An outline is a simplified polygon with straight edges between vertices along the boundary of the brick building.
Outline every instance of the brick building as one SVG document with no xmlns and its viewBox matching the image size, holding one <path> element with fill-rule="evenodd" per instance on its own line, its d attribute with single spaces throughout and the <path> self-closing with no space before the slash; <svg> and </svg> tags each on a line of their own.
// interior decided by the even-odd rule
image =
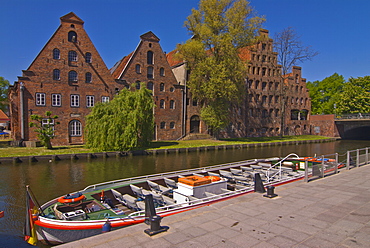
<svg viewBox="0 0 370 248">
<path fill-rule="evenodd" d="M 90 108 L 98 101 L 108 101 L 112 98 L 115 87 L 115 82 L 106 66 L 84 29 L 84 22 L 72 12 L 60 18 L 61 24 L 31 64 L 11 87 L 9 92 L 12 135 L 14 140 L 37 141 L 36 133 L 28 125 L 31 113 L 43 116 L 46 111 L 51 111 L 53 115 L 58 115 L 60 124 L 55 127 L 55 137 L 52 141 L 52 145 L 83 144 L 85 116 L 90 113 Z"/>
<path fill-rule="evenodd" d="M 310 133 L 309 118 L 309 112 L 311 105 L 305 79 L 301 78 L 301 68 L 296 66 L 292 68 L 292 73 L 281 77 L 281 66 L 277 64 L 277 53 L 273 51 L 273 40 L 269 38 L 267 30 L 260 30 L 259 42 L 255 45 L 243 48 L 238 52 L 241 59 L 248 62 L 248 72 L 246 76 L 245 87 L 246 92 L 244 102 L 237 106 L 232 104 L 230 108 L 232 112 L 229 125 L 220 133 L 221 137 L 227 138 L 234 137 L 250 137 L 279 136 L 282 127 L 285 135 L 301 135 Z M 207 133 L 206 125 L 199 119 L 199 107 L 196 102 L 191 100 L 191 93 L 186 90 L 188 101 L 186 112 L 186 135 L 195 131 L 202 133 Z M 186 63 L 176 58 L 176 50 L 169 53 L 167 58 L 179 83 L 185 86 L 188 78 Z M 197 119 L 197 125 L 191 118 Z"/>
<path fill-rule="evenodd" d="M 154 140 L 174 140 L 180 138 L 183 133 L 182 126 L 183 114 L 183 98 L 184 86 L 178 84 L 174 75 L 167 61 L 166 56 L 159 43 L 160 39 L 151 32 L 148 32 L 140 36 L 140 41 L 135 51 L 124 57 L 119 61 L 115 65 L 111 70 L 112 75 L 116 80 L 119 90 L 125 87 L 139 89 L 142 82 L 148 89 L 152 90 L 155 104 L 154 112 L 155 120 L 155 133 Z"/>
</svg>

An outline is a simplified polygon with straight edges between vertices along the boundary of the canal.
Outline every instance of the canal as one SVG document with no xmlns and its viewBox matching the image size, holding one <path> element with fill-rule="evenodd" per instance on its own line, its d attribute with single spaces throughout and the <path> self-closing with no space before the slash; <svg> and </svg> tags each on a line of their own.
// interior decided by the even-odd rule
<svg viewBox="0 0 370 248">
<path fill-rule="evenodd" d="M 370 140 L 342 140 L 333 142 L 296 145 L 291 145 L 237 149 L 206 151 L 174 154 L 164 154 L 149 156 L 138 156 L 118 158 L 113 157 L 102 159 L 88 160 L 45 162 L 11 164 L 0 164 L 0 210 L 5 211 L 5 216 L 0 219 L 0 247 L 31 247 L 23 241 L 23 230 L 25 215 L 25 186 L 29 185 L 40 204 L 64 194 L 82 189 L 89 185 L 112 180 L 143 175 L 212 165 L 248 159 L 284 156 L 292 152 L 302 156 L 311 156 L 337 153 L 343 154 L 348 150 L 370 147 Z"/>
</svg>

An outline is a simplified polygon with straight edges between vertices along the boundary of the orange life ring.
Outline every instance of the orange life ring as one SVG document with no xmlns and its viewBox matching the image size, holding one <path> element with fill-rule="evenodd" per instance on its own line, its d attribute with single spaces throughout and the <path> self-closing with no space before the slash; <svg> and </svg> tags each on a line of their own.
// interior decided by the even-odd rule
<svg viewBox="0 0 370 248">
<path fill-rule="evenodd" d="M 205 178 L 210 179 L 211 179 L 212 183 L 213 182 L 221 180 L 221 178 L 217 176 L 205 176 Z"/>
<path fill-rule="evenodd" d="M 65 196 L 58 198 L 58 202 L 63 203 L 71 203 L 81 201 L 86 198 L 85 197 L 85 196 L 81 194 L 79 197 L 71 198 L 64 198 L 67 196 Z"/>
</svg>

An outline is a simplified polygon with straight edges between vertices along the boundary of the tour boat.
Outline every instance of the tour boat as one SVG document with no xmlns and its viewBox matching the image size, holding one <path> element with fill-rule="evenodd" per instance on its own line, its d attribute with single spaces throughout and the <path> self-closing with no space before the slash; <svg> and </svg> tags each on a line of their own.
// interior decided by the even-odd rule
<svg viewBox="0 0 370 248">
<path fill-rule="evenodd" d="M 260 177 L 262 187 L 270 185 L 277 185 L 304 178 L 304 171 L 298 169 L 297 164 L 304 163 L 298 155 L 290 154 L 284 158 L 278 158 L 256 159 L 172 172 L 129 178 L 91 185 L 82 190 L 50 200 L 41 206 L 35 211 L 35 204 L 28 204 L 29 214 L 29 225 L 37 236 L 37 240 L 50 245 L 65 243 L 77 240 L 102 233 L 104 225 L 108 222 L 113 230 L 114 229 L 144 222 L 145 218 L 145 199 L 148 195 L 152 195 L 155 211 L 158 216 L 164 217 L 204 206 L 252 192 L 255 190 L 255 179 Z M 26 235 L 26 239 L 33 235 L 30 230 Z M 33 194 L 28 194 L 30 200 L 34 199 Z"/>
</svg>

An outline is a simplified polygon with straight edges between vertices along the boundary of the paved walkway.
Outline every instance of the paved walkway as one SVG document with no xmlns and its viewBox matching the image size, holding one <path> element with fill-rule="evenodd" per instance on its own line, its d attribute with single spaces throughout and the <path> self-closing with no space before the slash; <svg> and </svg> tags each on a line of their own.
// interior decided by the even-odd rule
<svg viewBox="0 0 370 248">
<path fill-rule="evenodd" d="M 307 183 L 300 181 L 276 187 L 275 192 L 279 196 L 272 199 L 263 197 L 261 193 L 254 193 L 179 214 L 167 217 L 162 220 L 161 226 L 170 226 L 169 231 L 150 237 L 143 231 L 149 227 L 144 224 L 129 227 L 66 244 L 58 247 L 64 248 L 89 247 L 151 247 L 275 247 L 370 247 L 370 166 L 365 166 L 348 171 L 344 170 L 338 174 Z"/>
</svg>

